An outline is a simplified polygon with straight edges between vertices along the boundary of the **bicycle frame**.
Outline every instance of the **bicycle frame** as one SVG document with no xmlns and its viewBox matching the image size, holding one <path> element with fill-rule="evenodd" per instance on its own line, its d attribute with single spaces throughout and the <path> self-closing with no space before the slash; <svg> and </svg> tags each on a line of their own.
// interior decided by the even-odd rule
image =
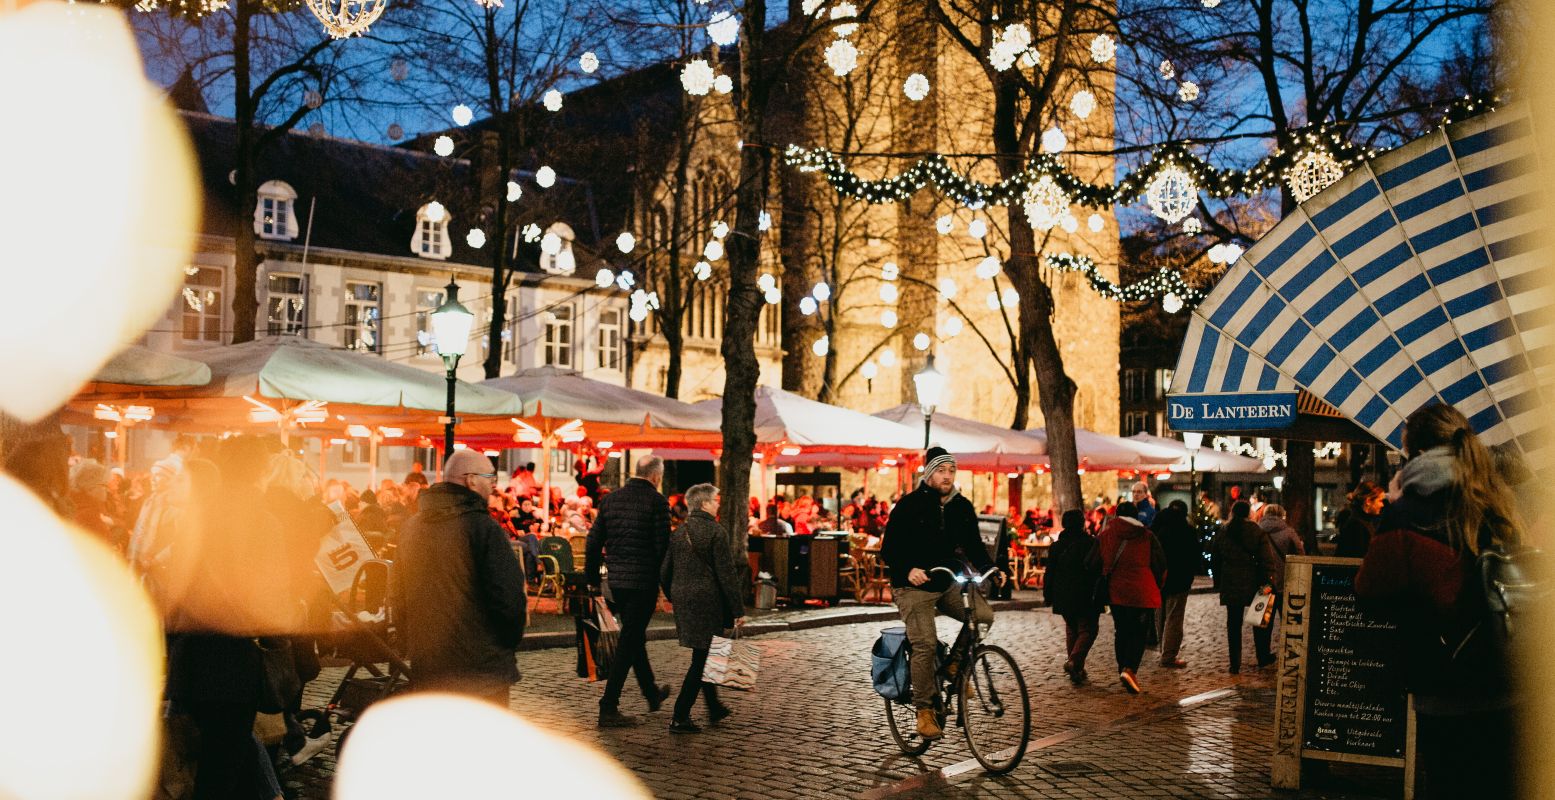
<svg viewBox="0 0 1555 800">
<path fill-rule="evenodd" d="M 936 702 L 942 704 L 941 715 L 948 715 L 953 700 L 960 695 L 961 686 L 971 672 L 972 663 L 981 642 L 981 632 L 977 624 L 970 593 L 979 589 L 983 582 L 1001 570 L 996 566 L 974 578 L 964 577 L 945 567 L 935 567 L 928 572 L 943 572 L 950 576 L 961 588 L 964 615 L 961 630 L 957 637 L 958 643 L 965 635 L 966 641 L 954 663 L 958 665 L 953 677 L 948 677 L 943 673 L 950 662 L 936 668 Z M 964 718 L 958 706 L 956 712 L 958 725 L 964 724 Z"/>
</svg>

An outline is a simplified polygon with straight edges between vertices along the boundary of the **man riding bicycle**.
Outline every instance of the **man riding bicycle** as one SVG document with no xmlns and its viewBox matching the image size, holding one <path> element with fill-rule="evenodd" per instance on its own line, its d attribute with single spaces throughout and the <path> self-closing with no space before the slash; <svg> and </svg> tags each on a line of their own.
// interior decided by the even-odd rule
<svg viewBox="0 0 1555 800">
<path fill-rule="evenodd" d="M 926 450 L 922 483 L 892 508 L 881 548 L 881 557 L 889 569 L 893 596 L 911 644 L 910 671 L 914 705 L 917 710 L 917 731 L 926 740 L 944 735 L 932 706 L 935 692 L 936 609 L 962 622 L 967 615 L 958 586 L 943 572 L 929 573 L 936 567 L 958 567 L 967 559 L 982 573 L 994 566 L 979 536 L 977 516 L 971 502 L 959 494 L 955 486 L 956 460 L 941 447 Z M 995 580 L 1002 586 L 1005 576 L 998 573 Z M 963 646 L 958 637 L 956 652 Z"/>
</svg>

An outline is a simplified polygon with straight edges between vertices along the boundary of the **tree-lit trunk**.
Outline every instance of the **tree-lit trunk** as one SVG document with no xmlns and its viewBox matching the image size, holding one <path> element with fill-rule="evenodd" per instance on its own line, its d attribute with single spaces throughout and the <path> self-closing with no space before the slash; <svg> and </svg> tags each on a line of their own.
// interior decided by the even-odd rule
<svg viewBox="0 0 1555 800">
<path fill-rule="evenodd" d="M 257 186 L 255 181 L 257 132 L 254 128 L 255 116 L 254 100 L 251 93 L 250 24 L 254 0 L 236 0 L 234 8 L 233 55 L 234 94 L 234 110 L 237 145 L 235 172 L 235 190 L 238 201 L 237 218 L 235 226 L 233 292 L 230 306 L 233 313 L 231 342 L 235 344 L 254 340 L 257 321 L 257 273 L 259 261 L 251 216 L 257 203 Z"/>
</svg>

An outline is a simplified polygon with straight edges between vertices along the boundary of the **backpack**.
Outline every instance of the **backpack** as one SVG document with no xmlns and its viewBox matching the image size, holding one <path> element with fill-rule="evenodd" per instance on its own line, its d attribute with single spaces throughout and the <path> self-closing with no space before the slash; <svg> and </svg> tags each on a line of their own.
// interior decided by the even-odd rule
<svg viewBox="0 0 1555 800">
<path fill-rule="evenodd" d="M 1527 624 L 1527 615 L 1535 606 L 1543 603 L 1549 591 L 1548 583 L 1544 578 L 1549 568 L 1542 550 L 1529 547 L 1492 546 L 1483 548 L 1475 563 L 1474 575 L 1482 604 L 1478 619 L 1452 650 L 1450 657 L 1455 663 L 1475 655 L 1493 657 L 1502 663 L 1510 663 L 1514 637 L 1520 634 L 1521 626 Z"/>
</svg>

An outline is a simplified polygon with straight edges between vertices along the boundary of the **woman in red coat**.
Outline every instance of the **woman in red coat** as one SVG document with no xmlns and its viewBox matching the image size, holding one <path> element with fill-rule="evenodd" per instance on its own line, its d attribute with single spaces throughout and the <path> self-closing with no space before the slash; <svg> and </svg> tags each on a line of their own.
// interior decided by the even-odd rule
<svg viewBox="0 0 1555 800">
<path fill-rule="evenodd" d="M 1090 557 L 1092 565 L 1098 565 L 1108 581 L 1108 602 L 1111 607 L 1115 628 L 1115 653 L 1120 671 L 1120 682 L 1128 692 L 1136 694 L 1141 691 L 1136 675 L 1146 644 L 1146 627 L 1153 624 L 1154 610 L 1161 606 L 1161 588 L 1165 581 L 1166 563 L 1164 551 L 1153 533 L 1135 518 L 1136 508 L 1131 501 L 1118 504 L 1117 514 L 1102 530 Z"/>
</svg>

